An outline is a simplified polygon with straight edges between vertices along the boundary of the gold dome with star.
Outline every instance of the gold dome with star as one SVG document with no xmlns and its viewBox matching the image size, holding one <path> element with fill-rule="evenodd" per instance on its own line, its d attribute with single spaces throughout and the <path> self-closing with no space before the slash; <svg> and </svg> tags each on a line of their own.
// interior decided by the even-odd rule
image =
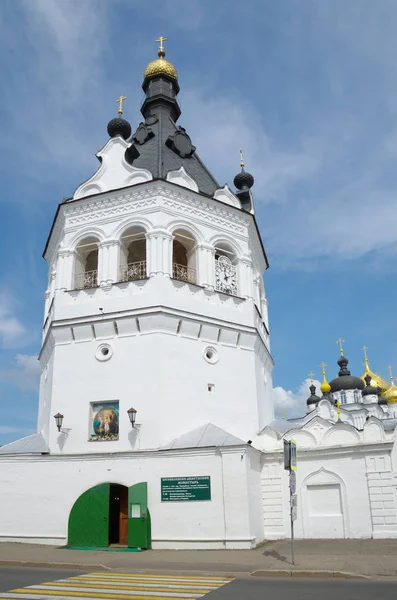
<svg viewBox="0 0 397 600">
<path fill-rule="evenodd" d="M 165 51 L 163 43 L 168 38 L 161 37 L 155 42 L 160 42 L 160 47 L 158 51 L 158 56 L 159 58 L 152 61 L 148 64 L 144 72 L 144 78 L 164 75 L 169 77 L 177 81 L 178 79 L 178 75 L 175 66 L 170 62 L 165 59 Z"/>
</svg>

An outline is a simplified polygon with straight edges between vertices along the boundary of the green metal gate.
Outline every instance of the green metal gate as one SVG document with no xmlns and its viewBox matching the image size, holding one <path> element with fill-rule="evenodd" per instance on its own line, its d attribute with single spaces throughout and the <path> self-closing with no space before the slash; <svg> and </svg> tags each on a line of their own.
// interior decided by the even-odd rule
<svg viewBox="0 0 397 600">
<path fill-rule="evenodd" d="M 69 517 L 68 528 L 68 546 L 75 547 L 104 547 L 109 545 L 109 515 L 110 483 L 105 483 L 96 486 L 88 490 L 79 497 L 73 506 Z"/>
<path fill-rule="evenodd" d="M 147 505 L 147 483 L 144 482 L 131 486 L 128 491 L 128 507 L 129 511 L 128 528 L 128 546 L 132 548 L 138 548 L 147 549 L 151 548 L 151 523 L 149 511 Z"/>
</svg>

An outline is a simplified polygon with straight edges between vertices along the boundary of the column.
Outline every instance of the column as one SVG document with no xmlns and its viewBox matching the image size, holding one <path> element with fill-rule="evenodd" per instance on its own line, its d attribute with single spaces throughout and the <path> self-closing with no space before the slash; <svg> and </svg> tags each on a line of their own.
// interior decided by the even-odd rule
<svg viewBox="0 0 397 600">
<path fill-rule="evenodd" d="M 238 262 L 237 271 L 238 295 L 245 298 L 249 298 L 254 299 L 254 285 L 253 278 L 252 261 L 250 255 L 243 255 Z"/>
<path fill-rule="evenodd" d="M 173 237 L 169 232 L 161 228 L 149 231 L 146 235 L 147 243 L 147 272 L 150 277 L 158 273 L 170 276 L 172 275 L 172 243 Z"/>
<path fill-rule="evenodd" d="M 74 288 L 72 280 L 73 274 L 73 265 L 75 257 L 75 252 L 61 248 L 58 253 L 58 256 L 56 268 L 55 289 L 58 290 L 69 290 Z"/>
<path fill-rule="evenodd" d="M 99 285 L 110 285 L 118 281 L 119 281 L 119 250 L 120 244 L 118 240 L 106 240 L 100 244 L 99 248 L 98 267 L 98 281 Z"/>
<path fill-rule="evenodd" d="M 198 255 L 197 259 L 198 275 L 198 284 L 203 286 L 210 290 L 214 290 L 215 282 L 215 250 L 212 245 L 204 243 L 197 246 L 197 251 Z"/>
</svg>

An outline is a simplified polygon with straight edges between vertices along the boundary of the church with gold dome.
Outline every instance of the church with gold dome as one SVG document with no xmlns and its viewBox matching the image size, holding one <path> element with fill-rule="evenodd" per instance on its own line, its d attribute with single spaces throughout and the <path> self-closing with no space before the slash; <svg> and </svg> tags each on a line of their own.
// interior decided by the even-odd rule
<svg viewBox="0 0 397 600">
<path fill-rule="evenodd" d="M 282 489 L 283 483 L 281 452 L 285 440 L 296 442 L 298 457 L 297 485 L 301 506 L 295 526 L 298 538 L 380 538 L 397 537 L 397 515 L 396 492 L 397 458 L 396 440 L 397 422 L 397 390 L 390 366 L 390 383 L 371 370 L 366 347 L 364 347 L 364 371 L 360 376 L 352 374 L 342 344 L 343 340 L 339 339 L 340 349 L 337 376 L 328 382 L 325 368 L 326 364 L 322 362 L 322 380 L 318 395 L 313 379 L 309 388 L 310 394 L 306 401 L 307 411 L 302 417 L 285 420 L 274 420 L 266 426 L 259 436 L 260 447 L 264 451 L 269 477 L 279 476 Z M 268 528 L 277 539 L 281 535 L 280 526 L 286 518 L 285 510 L 279 513 L 279 521 L 269 519 Z M 271 507 L 275 499 L 274 495 L 266 501 Z"/>
<path fill-rule="evenodd" d="M 39 355 L 41 369 L 37 432 L 0 448 L 0 540 L 68 546 L 72 548 L 195 549 L 251 549 L 266 540 L 290 537 L 290 490 L 296 498 L 296 538 L 397 538 L 396 449 L 397 387 L 371 371 L 366 354 L 364 374 L 353 376 L 341 344 L 337 376 L 328 383 L 323 363 L 323 380 L 318 393 L 312 382 L 305 415 L 284 421 L 275 418 L 268 308 L 264 278 L 269 264 L 255 215 L 254 177 L 246 170 L 241 152 L 239 171 L 230 185 L 221 185 L 199 155 L 185 127 L 180 124 L 179 77 L 175 66 L 165 58 L 164 37 L 159 38 L 158 58 L 149 63 L 143 73 L 141 119 L 134 129 L 124 115 L 126 97 L 118 97 L 118 114 L 108 122 L 97 170 L 58 205 L 43 253 L 49 273 L 45 291 L 42 346 Z M 291 479 L 284 467 L 284 441 L 294 441 L 297 447 L 297 476 Z"/>
</svg>

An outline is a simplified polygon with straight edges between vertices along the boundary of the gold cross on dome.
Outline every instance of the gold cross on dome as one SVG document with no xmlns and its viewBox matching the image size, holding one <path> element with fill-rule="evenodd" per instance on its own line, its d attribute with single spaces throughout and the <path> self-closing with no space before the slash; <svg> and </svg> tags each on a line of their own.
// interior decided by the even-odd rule
<svg viewBox="0 0 397 600">
<path fill-rule="evenodd" d="M 118 114 L 121 115 L 123 114 L 123 101 L 127 99 L 127 97 L 121 95 L 116 101 L 118 104 L 119 102 Z"/>
<path fill-rule="evenodd" d="M 313 383 L 313 378 L 315 375 L 316 374 L 312 371 L 311 370 L 308 374 L 308 378 L 309 376 L 311 380 L 312 385 Z"/>
<path fill-rule="evenodd" d="M 337 344 L 339 344 L 340 350 L 341 357 L 342 356 L 344 356 L 344 352 L 342 344 L 345 343 L 345 340 L 341 338 L 338 338 L 336 341 Z"/>
<path fill-rule="evenodd" d="M 368 363 L 367 350 L 368 348 L 365 346 L 363 346 L 362 349 L 364 353 L 365 361 L 365 365 L 369 364 Z"/>
<path fill-rule="evenodd" d="M 160 43 L 159 51 L 164 51 L 164 49 L 163 42 L 168 40 L 168 38 L 161 36 L 159 38 L 155 40 L 156 43 Z"/>
<path fill-rule="evenodd" d="M 322 369 L 322 374 L 324 375 L 326 374 L 325 367 L 328 365 L 325 363 L 323 361 L 320 365 L 320 366 Z"/>
<path fill-rule="evenodd" d="M 390 377 L 391 382 L 395 381 L 394 380 L 392 369 L 394 368 L 393 366 L 389 365 L 388 368 L 390 376 Z"/>
</svg>

